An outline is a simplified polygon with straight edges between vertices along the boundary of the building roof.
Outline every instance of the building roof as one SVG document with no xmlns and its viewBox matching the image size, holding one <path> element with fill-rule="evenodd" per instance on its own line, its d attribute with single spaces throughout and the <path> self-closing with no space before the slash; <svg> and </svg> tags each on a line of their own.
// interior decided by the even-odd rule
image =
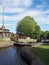
<svg viewBox="0 0 49 65">
<path fill-rule="evenodd" d="M 4 29 L 0 28 L 0 30 L 5 30 L 9 31 L 9 29 Z"/>
<path fill-rule="evenodd" d="M 10 33 L 8 29 L 4 29 L 0 28 L 0 32 L 5 32 L 6 34 L 6 32 Z"/>
</svg>

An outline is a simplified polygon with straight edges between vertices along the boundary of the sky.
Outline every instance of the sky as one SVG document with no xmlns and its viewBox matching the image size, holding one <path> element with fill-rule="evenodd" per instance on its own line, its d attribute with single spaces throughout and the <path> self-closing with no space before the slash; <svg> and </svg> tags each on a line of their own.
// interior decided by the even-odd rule
<svg viewBox="0 0 49 65">
<path fill-rule="evenodd" d="M 5 27 L 11 31 L 12 32 L 16 33 L 16 29 L 17 23 L 21 20 L 26 16 L 31 16 L 33 19 L 34 17 L 34 19 L 38 24 L 41 28 L 41 30 L 46 31 L 44 30 L 49 30 L 49 0 L 0 0 L 0 28 L 2 26 L 3 16 L 3 6 L 4 8 L 4 21 Z"/>
</svg>

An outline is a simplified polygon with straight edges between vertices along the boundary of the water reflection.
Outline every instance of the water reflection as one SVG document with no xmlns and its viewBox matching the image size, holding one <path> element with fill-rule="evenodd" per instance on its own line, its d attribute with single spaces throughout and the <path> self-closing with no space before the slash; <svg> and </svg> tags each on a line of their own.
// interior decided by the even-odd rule
<svg viewBox="0 0 49 65">
<path fill-rule="evenodd" d="M 1 49 L 0 50 L 0 65 L 25 65 L 27 64 L 23 61 L 22 60 L 19 53 L 19 48 L 13 47 L 12 45 L 12 47 Z"/>
</svg>

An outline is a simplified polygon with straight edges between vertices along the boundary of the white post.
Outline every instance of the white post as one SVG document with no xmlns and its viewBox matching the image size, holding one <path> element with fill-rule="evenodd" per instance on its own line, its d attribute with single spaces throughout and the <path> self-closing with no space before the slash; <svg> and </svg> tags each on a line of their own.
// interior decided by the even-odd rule
<svg viewBox="0 0 49 65">
<path fill-rule="evenodd" d="M 3 8 L 3 13 L 2 24 L 2 29 L 4 29 L 5 28 L 4 23 L 4 6 Z"/>
</svg>

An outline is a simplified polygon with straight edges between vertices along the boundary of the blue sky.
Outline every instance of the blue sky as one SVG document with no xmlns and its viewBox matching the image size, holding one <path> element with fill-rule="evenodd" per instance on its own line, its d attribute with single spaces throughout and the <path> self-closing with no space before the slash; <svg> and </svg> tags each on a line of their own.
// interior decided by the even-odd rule
<svg viewBox="0 0 49 65">
<path fill-rule="evenodd" d="M 35 20 L 39 25 L 41 28 L 41 30 L 45 30 L 43 31 L 48 30 L 49 30 L 49 0 L 0 0 L 0 28 L 2 26 L 2 22 L 3 12 L 3 6 L 4 8 L 4 21 L 6 28 L 8 28 L 10 31 L 15 33 L 16 32 L 15 29 L 16 31 L 16 26 L 19 21 L 26 16 L 30 16 L 35 19 Z"/>
</svg>

